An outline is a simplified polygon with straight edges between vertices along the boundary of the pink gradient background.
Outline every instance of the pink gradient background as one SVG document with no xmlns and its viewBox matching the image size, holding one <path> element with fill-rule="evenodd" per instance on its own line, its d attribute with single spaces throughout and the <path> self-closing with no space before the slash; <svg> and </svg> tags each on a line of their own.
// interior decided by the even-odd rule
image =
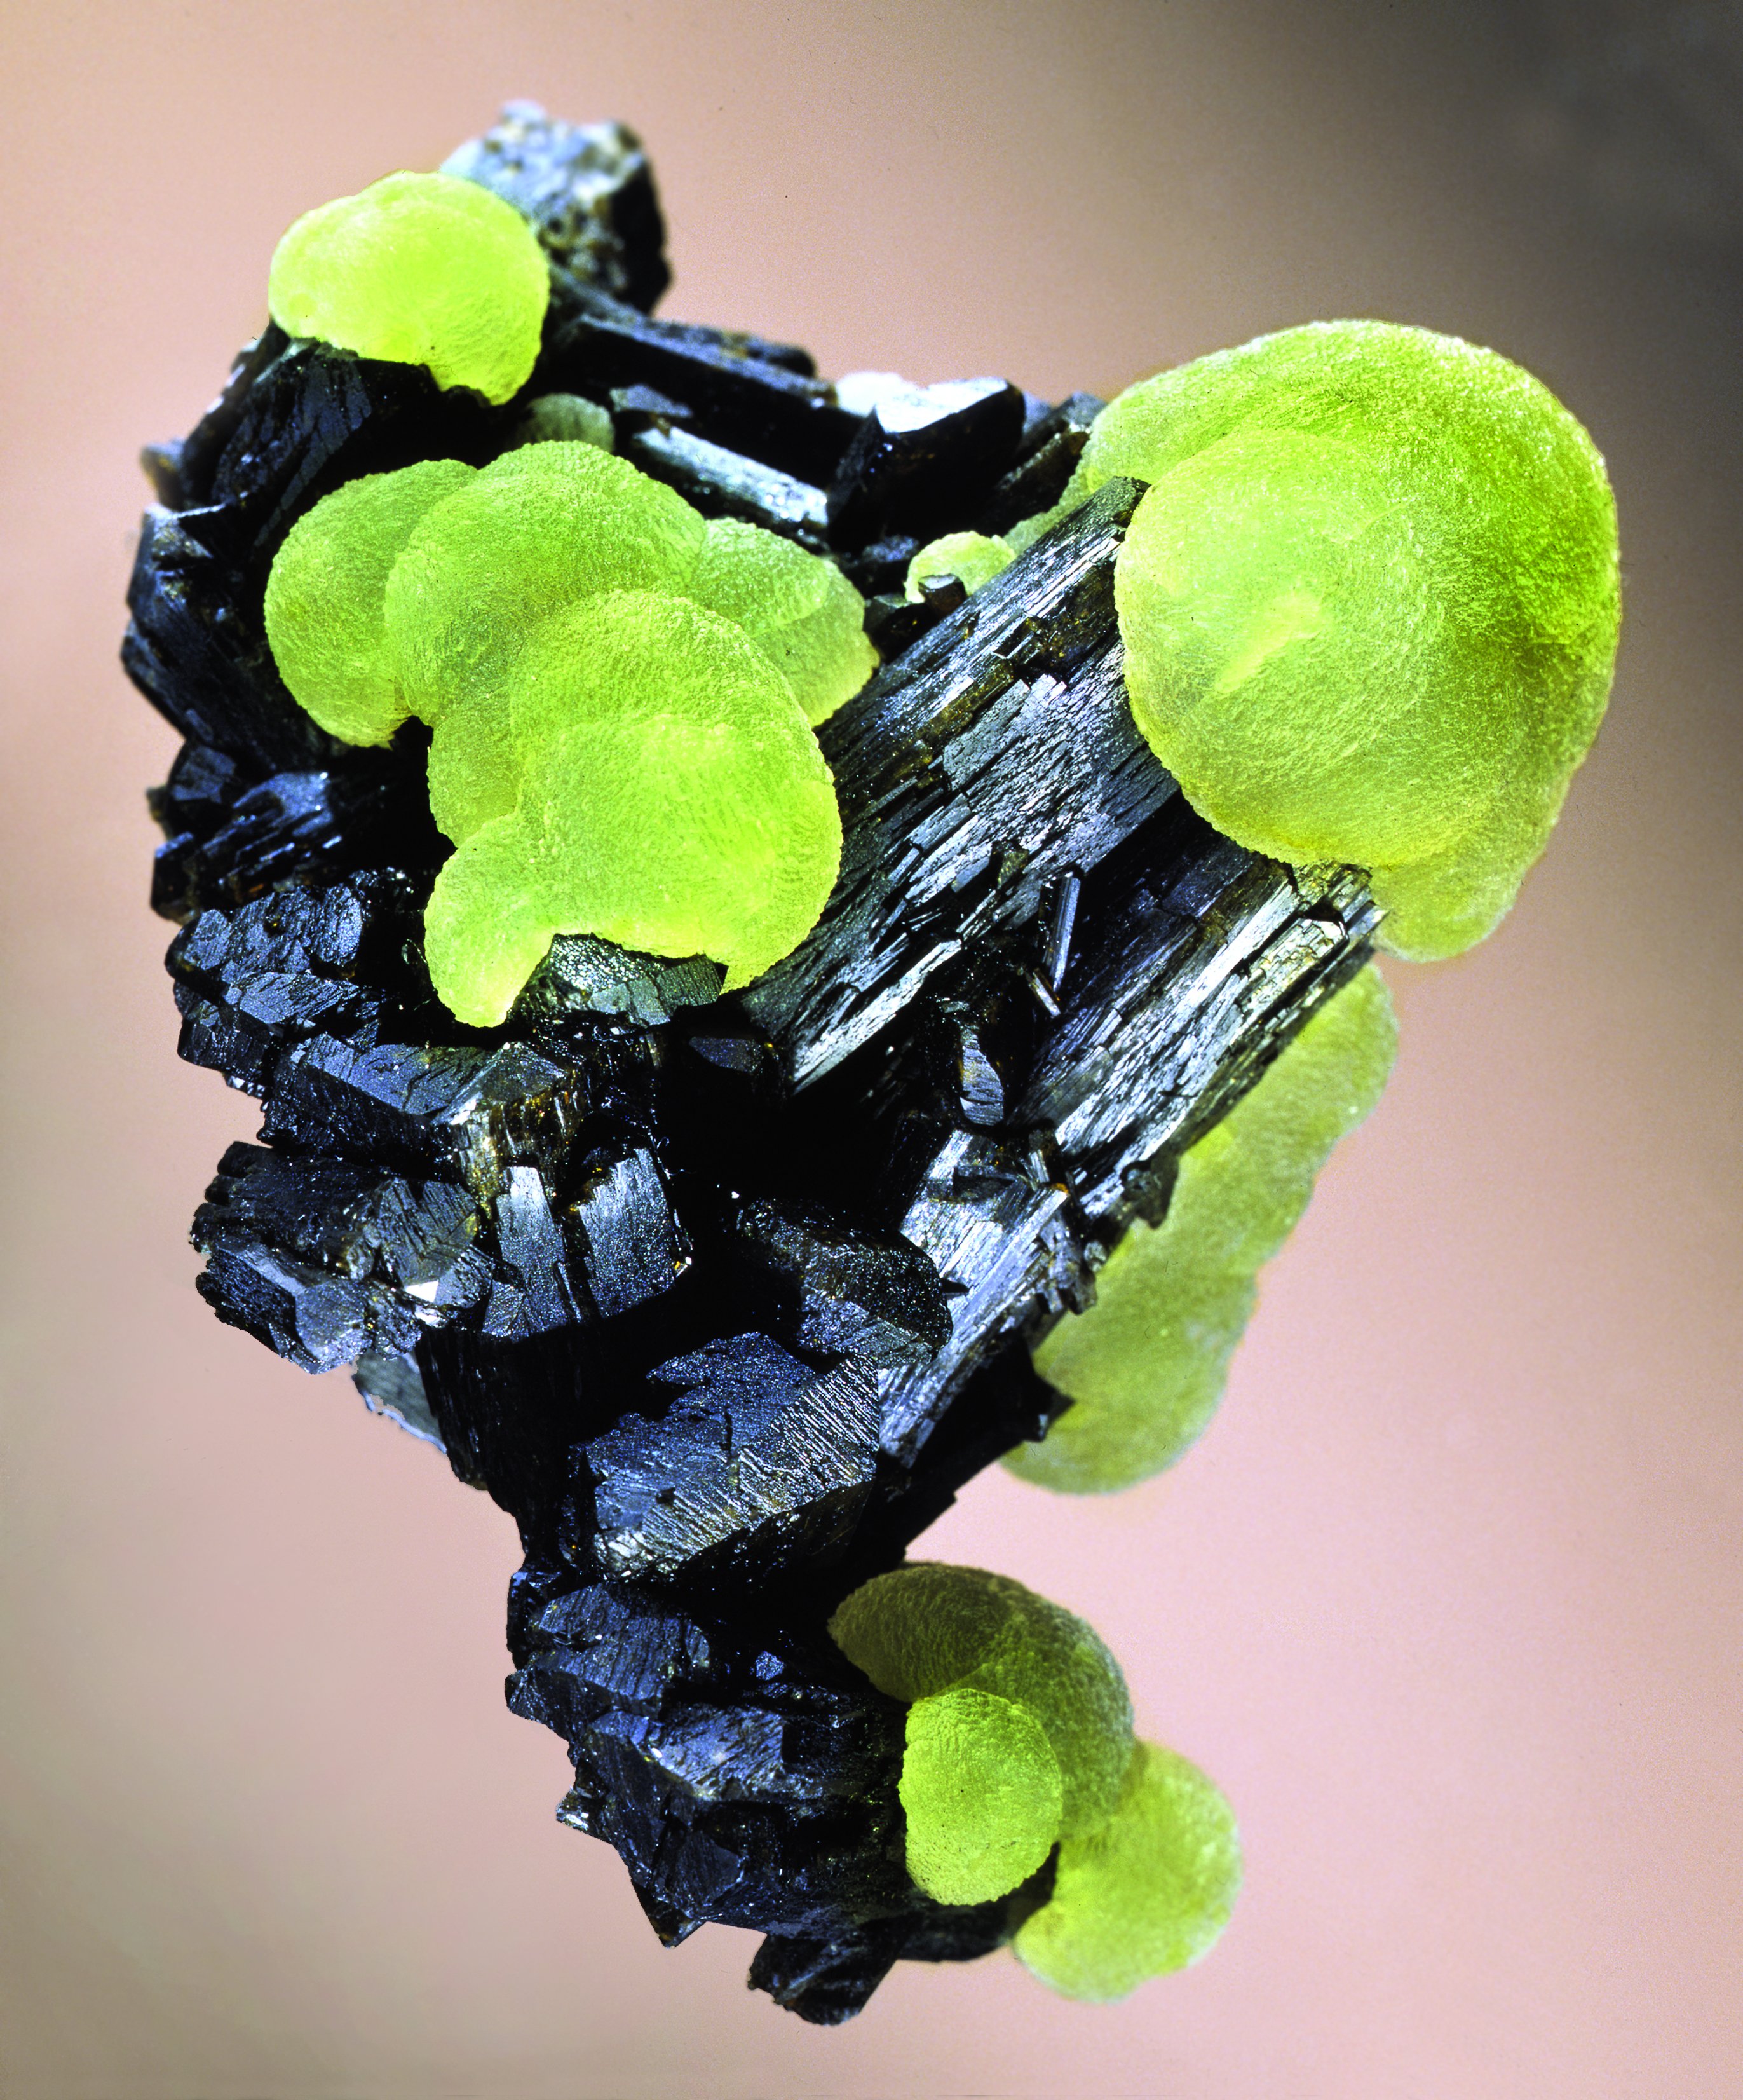
<svg viewBox="0 0 1743 2100">
<path fill-rule="evenodd" d="M 0 1702 L 0 2088 L 53 2100 L 428 2096 L 1179 2095 L 1189 2100 L 1719 2100 L 1743 2089 L 1740 1914 L 1739 869 L 1738 260 L 1609 234 L 1514 144 L 1537 136 L 1501 11 L 1316 4 L 603 5 L 72 4 L 4 7 L 3 557 L 6 1233 Z M 1610 458 L 1622 504 L 1630 611 L 1613 711 L 1547 862 L 1499 937 L 1452 966 L 1393 970 L 1405 1046 L 1382 1110 L 1332 1162 L 1307 1221 L 1271 1271 L 1219 1421 L 1177 1473 L 1112 1502 L 1061 1500 L 988 1474 L 928 1540 L 939 1555 L 1006 1570 L 1090 1618 L 1125 1662 L 1144 1727 L 1208 1766 L 1238 1805 L 1250 1867 L 1234 1927 L 1204 1965 L 1107 2010 L 1059 2002 L 1002 1957 L 968 1969 L 902 1968 L 849 2028 L 811 2031 L 743 1990 L 750 1939 L 716 1928 L 663 1953 L 610 1852 L 556 1825 L 562 1745 L 501 1706 L 503 1587 L 517 1555 L 511 1523 L 429 1452 L 213 1321 L 196 1295 L 185 1225 L 222 1145 L 253 1128 L 249 1104 L 178 1061 L 142 797 L 174 743 L 116 667 L 143 441 L 187 428 L 261 316 L 267 258 L 293 215 L 396 165 L 432 165 L 513 94 L 640 126 L 658 162 L 678 275 L 667 310 L 807 341 L 827 370 L 1002 371 L 1042 391 L 1097 387 L 1301 318 L 1371 312 L 1466 333 L 1531 364 L 1587 420 Z"/>
</svg>

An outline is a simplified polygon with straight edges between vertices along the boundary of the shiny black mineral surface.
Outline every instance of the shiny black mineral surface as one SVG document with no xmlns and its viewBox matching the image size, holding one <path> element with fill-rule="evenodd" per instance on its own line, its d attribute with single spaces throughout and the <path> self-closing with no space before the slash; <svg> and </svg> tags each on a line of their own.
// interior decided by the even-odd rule
<svg viewBox="0 0 1743 2100">
<path fill-rule="evenodd" d="M 526 211 L 548 250 L 553 287 L 542 357 L 524 394 L 503 408 L 268 327 L 190 437 L 147 453 L 154 486 L 130 592 L 126 668 L 186 740 L 151 807 L 162 828 L 152 902 L 179 926 L 168 954 L 186 1056 L 261 1100 L 262 1141 L 227 1151 L 193 1224 L 213 1311 L 308 1370 L 347 1368 L 370 1405 L 431 1443 L 517 1521 L 526 1557 L 509 1595 L 510 1705 L 566 1738 L 575 1773 L 561 1818 L 614 1846 L 662 1940 L 718 1920 L 764 1933 L 750 1981 L 810 2020 L 849 2017 L 897 1959 L 971 1959 L 1001 1944 L 1046 1894 L 1050 1868 L 996 1905 L 941 1908 L 908 1880 L 897 1795 L 903 1716 L 837 1653 L 825 1622 L 845 1593 L 900 1560 L 966 1480 L 1065 1405 L 1031 1370 L 1029 1343 L 1094 1293 L 1094 1270 L 1130 1220 L 1166 1208 L 1176 1161 L 1366 956 L 1375 911 L 1349 871 L 1292 874 L 1207 829 L 1135 734 L 1122 684 L 1111 566 L 1141 489 L 1117 481 L 971 598 L 946 578 L 909 606 L 900 580 L 917 545 L 945 529 L 997 530 L 1057 501 L 1098 404 L 1081 394 L 1052 407 L 998 381 L 913 392 L 897 412 L 850 413 L 800 349 L 648 315 L 668 276 L 648 161 L 621 126 L 569 127 L 517 104 L 449 164 Z M 721 999 L 719 968 L 561 938 L 502 1029 L 463 1027 L 434 998 L 420 950 L 421 910 L 447 846 L 429 823 L 418 725 L 383 752 L 334 743 L 289 698 L 264 639 L 262 594 L 271 557 L 293 520 L 344 480 L 434 456 L 484 462 L 509 445 L 531 399 L 560 391 L 608 406 L 623 453 L 708 513 L 746 518 L 835 556 L 865 592 L 883 669 L 822 730 L 847 839 L 838 888 L 805 944 L 742 995 Z"/>
</svg>

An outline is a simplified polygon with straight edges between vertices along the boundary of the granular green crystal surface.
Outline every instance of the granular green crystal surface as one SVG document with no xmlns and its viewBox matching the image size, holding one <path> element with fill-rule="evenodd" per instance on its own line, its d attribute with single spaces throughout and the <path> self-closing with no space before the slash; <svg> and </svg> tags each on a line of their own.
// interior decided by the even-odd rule
<svg viewBox="0 0 1743 2100">
<path fill-rule="evenodd" d="M 1371 871 L 1387 946 L 1416 960 L 1455 953 L 1491 930 L 1546 841 L 1572 773 L 1595 735 L 1610 686 L 1619 611 L 1615 510 L 1601 459 L 1582 428 L 1541 383 L 1495 353 L 1424 330 L 1363 321 L 1313 324 L 1203 359 L 1131 387 L 1098 418 L 1072 487 L 1073 499 L 1125 473 L 1150 483 L 1118 565 L 1116 591 L 1133 708 L 1142 732 L 1201 814 L 1243 844 L 1296 865 L 1346 861 Z"/>
<path fill-rule="evenodd" d="M 509 451 L 426 516 L 410 538 L 386 587 L 385 615 L 392 645 L 413 710 L 438 728 L 451 706 L 500 712 L 500 680 L 540 622 L 588 596 L 614 589 L 682 593 L 693 570 L 706 532 L 703 519 L 676 493 L 595 444 L 556 440 Z M 463 837 L 481 818 L 463 805 L 436 816 L 451 837 Z M 482 781 L 473 792 L 488 801 Z"/>
<path fill-rule="evenodd" d="M 388 175 L 357 195 L 332 201 L 294 222 L 272 257 L 267 299 L 273 318 L 288 335 L 319 339 L 372 360 L 425 366 L 442 388 L 472 387 L 495 404 L 508 400 L 529 377 L 537 356 L 550 285 L 545 257 L 527 220 L 504 200 L 478 184 L 445 174 L 403 172 Z"/>
<path fill-rule="evenodd" d="M 687 592 L 700 604 L 737 622 L 787 678 L 812 725 L 820 724 L 862 687 L 877 664 L 877 655 L 864 633 L 865 601 L 838 567 L 770 532 L 731 518 L 712 521 Z"/>
<path fill-rule="evenodd" d="M 727 966 L 728 988 L 747 982 L 799 942 L 823 907 L 839 859 L 840 832 L 827 769 L 809 730 L 864 684 L 877 659 L 862 630 L 863 599 L 834 565 L 750 524 L 703 518 L 683 497 L 595 443 L 557 439 L 523 445 L 479 471 L 456 461 L 434 461 L 345 485 L 300 519 L 275 560 L 268 585 L 267 631 L 286 682 L 324 727 L 354 742 L 385 743 L 409 711 L 433 727 L 428 774 L 432 815 L 462 853 L 443 870 L 427 913 L 427 948 L 435 990 L 460 1019 L 498 1023 L 557 933 L 586 933 L 659 955 L 706 954 Z"/>
<path fill-rule="evenodd" d="M 1196 1767 L 1160 1745 L 1141 1740 L 1135 1747 L 1116 1811 L 1101 1829 L 1062 1844 L 1053 1897 L 1019 1929 L 1013 1943 L 1015 1952 L 1032 1971 L 1067 1996 L 1098 2002 L 1124 1997 L 1147 1979 L 1189 1965 L 1210 1949 L 1228 1921 L 1241 1880 L 1240 1852 L 1234 1815 L 1223 1795 Z"/>
<path fill-rule="evenodd" d="M 1019 1884 L 1045 1863 L 1059 1833 L 1063 1795 L 1059 1764 L 1043 1727 L 1025 1705 L 966 1684 L 913 1702 L 907 1715 L 899 1796 L 906 1818 L 908 1868 L 918 1884 L 940 1902 L 974 1904 L 997 1898 Z"/>
<path fill-rule="evenodd" d="M 737 626 L 684 600 L 651 593 L 616 592 L 587 599 L 542 632 L 506 687 L 506 719 L 521 777 L 513 810 L 469 830 L 439 874 L 426 915 L 426 951 L 435 988 L 458 1017 L 483 1026 L 500 1021 L 556 933 L 588 932 L 634 950 L 675 956 L 703 953 L 727 965 L 727 989 L 746 983 L 794 946 L 822 909 L 839 860 L 841 830 L 828 770 L 788 683 Z"/>
<path fill-rule="evenodd" d="M 955 575 L 971 594 L 1007 568 L 1015 556 L 1011 546 L 1001 537 L 966 532 L 944 535 L 924 546 L 910 559 L 905 578 L 905 593 L 909 602 L 918 602 L 922 597 L 921 585 L 930 578 Z"/>
<path fill-rule="evenodd" d="M 384 602 L 389 576 L 425 512 L 473 479 L 475 470 L 457 461 L 434 459 L 392 473 L 360 476 L 329 495 L 295 523 L 275 558 L 265 592 L 266 630 L 278 668 L 295 698 L 326 731 L 352 744 L 385 745 L 412 708 L 402 688 L 397 656 L 387 630 Z"/>
<path fill-rule="evenodd" d="M 991 1695 L 1023 1708 L 1042 1729 L 1062 1776 L 1059 1830 L 1068 1834 L 1097 1827 L 1112 1811 L 1131 1748 L 1131 1709 L 1123 1674 L 1104 1645 L 1084 1621 L 1011 1581 L 981 1570 L 914 1563 L 865 1584 L 845 1600 L 830 1624 L 835 1642 L 881 1690 L 911 1701 L 927 1700 L 964 1687 Z M 948 1795 L 935 1777 L 928 1798 L 943 1804 Z"/>
</svg>

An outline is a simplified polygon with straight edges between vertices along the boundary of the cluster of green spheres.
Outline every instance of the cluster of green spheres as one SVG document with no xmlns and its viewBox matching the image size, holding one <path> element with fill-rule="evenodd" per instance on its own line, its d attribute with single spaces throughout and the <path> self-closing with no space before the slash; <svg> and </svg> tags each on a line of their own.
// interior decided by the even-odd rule
<svg viewBox="0 0 1743 2100">
<path fill-rule="evenodd" d="M 726 966 L 728 987 L 746 983 L 799 943 L 823 908 L 839 864 L 840 828 L 832 782 L 812 728 L 862 684 L 877 660 L 863 633 L 863 600 L 834 566 L 757 527 L 704 518 L 674 492 L 592 443 L 559 440 L 525 444 L 484 468 L 438 460 L 351 481 L 316 505 L 291 529 L 274 562 L 265 595 L 267 634 L 286 686 L 318 722 L 346 741 L 382 745 L 410 715 L 430 725 L 429 791 L 434 816 L 457 849 L 440 871 L 425 914 L 425 952 L 436 991 L 459 1018 L 480 1026 L 500 1023 L 557 933 L 591 933 L 645 953 L 710 955 Z"/>
<path fill-rule="evenodd" d="M 979 1570 L 921 1562 L 873 1579 L 851 1594 L 830 1621 L 832 1638 L 880 1691 L 908 1705 L 899 1794 L 905 1820 L 907 1866 L 916 1883 L 940 1903 L 973 1905 L 1015 1890 L 1059 1851 L 1053 1894 L 1019 1928 L 1012 1945 L 1028 1966 L 1068 1996 L 1111 1999 L 1205 1952 L 1226 1923 L 1239 1882 L 1239 1851 L 1232 1811 L 1205 1775 L 1171 1752 L 1134 1739 L 1129 1699 L 1119 1665 L 1087 1624 L 1010 1580 Z"/>
</svg>

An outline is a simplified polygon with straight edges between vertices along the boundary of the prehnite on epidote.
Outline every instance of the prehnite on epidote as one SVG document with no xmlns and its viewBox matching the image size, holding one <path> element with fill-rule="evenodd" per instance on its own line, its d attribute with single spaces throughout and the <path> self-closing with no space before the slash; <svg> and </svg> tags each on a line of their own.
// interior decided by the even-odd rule
<svg viewBox="0 0 1743 2100">
<path fill-rule="evenodd" d="M 905 596 L 909 602 L 919 602 L 923 597 L 922 585 L 934 578 L 954 575 L 970 594 L 984 587 L 1016 558 L 1015 549 L 1004 538 L 972 532 L 948 533 L 927 543 L 909 560 L 905 576 Z"/>
<path fill-rule="evenodd" d="M 1032 1970 L 1068 1996 L 1111 1999 L 1207 1952 L 1228 1920 L 1240 1877 L 1239 1850 L 1231 1810 L 1208 1777 L 1171 1751 L 1135 1740 L 1125 1683 L 1115 1661 L 1087 1624 L 1009 1579 L 980 1570 L 918 1562 L 870 1580 L 846 1598 L 829 1624 L 834 1641 L 880 1691 L 909 1704 L 899 1796 L 905 1813 L 908 1871 L 938 1901 L 972 1904 L 1002 1896 L 1037 1872 L 1059 1846 L 1054 1894 L 1017 1932 L 1014 1949 Z"/>
<path fill-rule="evenodd" d="M 1317 1176 L 1337 1141 L 1362 1123 L 1380 1097 L 1396 1052 L 1397 1032 L 1389 997 L 1378 970 L 1371 965 L 1323 1005 L 1229 1114 L 1184 1154 L 1162 1224 L 1133 1223 L 1097 1276 L 1094 1304 L 1059 1320 L 1033 1351 L 1037 1370 L 1072 1402 L 1040 1441 L 1019 1445 L 1003 1462 L 1022 1478 L 1059 1491 L 1085 1493 L 1123 1489 L 1173 1463 L 1204 1430 L 1222 1393 L 1230 1359 L 1253 1309 L 1257 1270 L 1281 1249 L 1307 1205 Z"/>
<path fill-rule="evenodd" d="M 425 366 L 442 388 L 469 387 L 500 404 L 523 386 L 537 359 L 549 291 L 549 267 L 531 225 L 511 204 L 477 183 L 447 174 L 399 172 L 385 177 L 360 193 L 327 202 L 295 221 L 279 243 L 270 268 L 268 302 L 272 319 L 291 336 L 319 340 L 372 360 Z"/>
<path fill-rule="evenodd" d="M 1538 380 L 1494 352 L 1421 329 L 1368 320 L 1310 324 L 1208 356 L 1133 385 L 1098 417 L 1061 511 L 1118 474 L 1150 483 L 1116 562 L 1116 593 L 1131 701 L 1139 728 L 1199 814 L 1241 845 L 1297 866 L 1336 862 L 1364 867 L 1386 915 L 1381 944 L 1415 960 L 1455 954 L 1494 929 L 1547 841 L 1572 774 L 1596 733 L 1610 687 L 1620 615 L 1616 510 L 1601 458 L 1582 426 Z"/>
<path fill-rule="evenodd" d="M 658 955 L 707 954 L 727 966 L 727 988 L 747 982 L 801 941 L 825 902 L 838 864 L 841 834 L 831 782 L 811 728 L 860 688 L 875 664 L 860 595 L 832 563 L 747 523 L 705 518 L 673 491 L 593 443 L 557 441 L 526 443 L 482 470 L 445 460 L 348 483 L 297 521 L 274 562 L 266 594 L 267 636 L 290 691 L 322 726 L 353 743 L 384 743 L 414 713 L 433 728 L 429 776 L 433 815 L 460 849 L 440 872 L 426 918 L 426 949 L 435 989 L 458 1017 L 482 1026 L 500 1022 L 557 933 L 589 933 Z"/>
</svg>

